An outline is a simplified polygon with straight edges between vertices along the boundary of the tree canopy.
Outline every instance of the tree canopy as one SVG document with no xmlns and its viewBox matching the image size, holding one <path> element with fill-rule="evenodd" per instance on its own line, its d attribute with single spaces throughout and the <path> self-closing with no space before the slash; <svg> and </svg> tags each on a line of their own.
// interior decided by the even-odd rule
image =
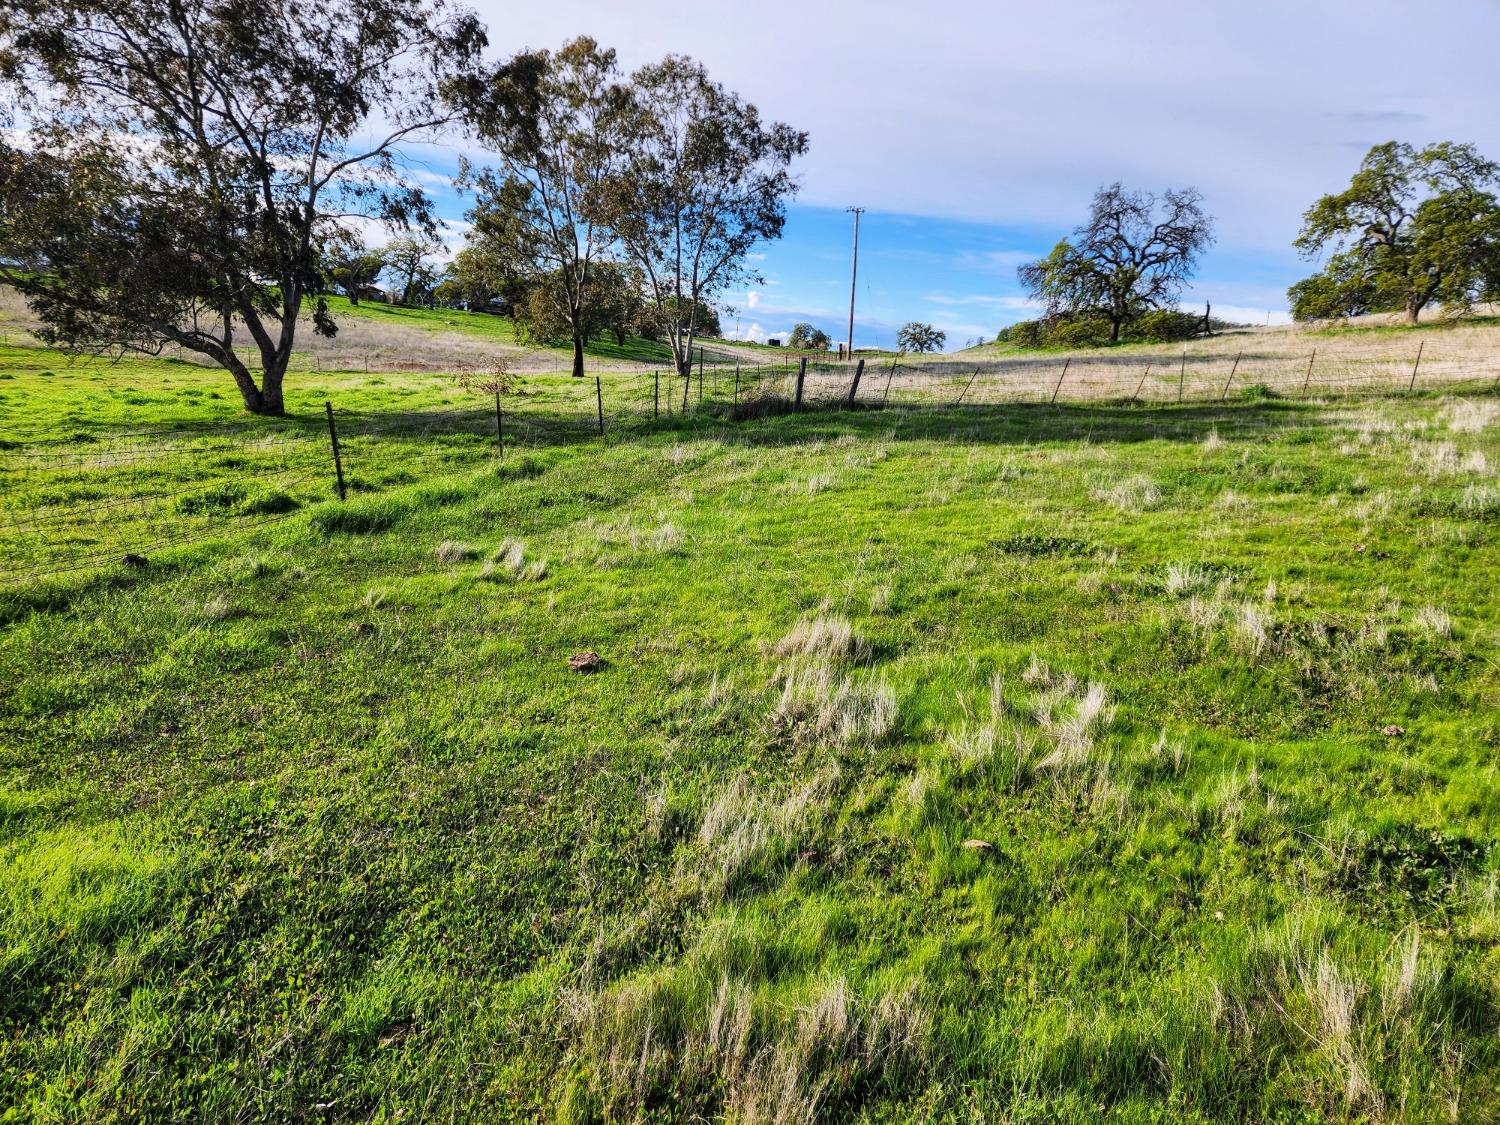
<svg viewBox="0 0 1500 1125">
<path fill-rule="evenodd" d="M 807 150 L 807 134 L 782 123 L 763 123 L 758 109 L 710 78 L 702 64 L 675 54 L 635 72 L 630 83 L 626 133 L 629 158 L 605 182 L 604 211 L 626 258 L 640 270 L 680 372 L 690 369 L 694 337 L 704 329 L 697 314 L 727 287 L 753 277 L 746 256 L 756 243 L 781 236 L 786 204 L 798 190 L 788 165 Z"/>
<path fill-rule="evenodd" d="M 1493 189 L 1500 184 L 1500 167 L 1480 156 L 1473 146 L 1443 142 L 1420 149 L 1390 141 L 1370 149 L 1345 191 L 1323 196 L 1305 212 L 1296 247 L 1307 258 L 1330 254 L 1322 271 L 1292 286 L 1288 293 L 1295 319 L 1345 317 L 1380 311 L 1403 311 L 1410 323 L 1417 323 L 1423 310 L 1436 302 L 1451 310 L 1467 310 L 1477 302 L 1500 296 L 1500 206 Z"/>
<path fill-rule="evenodd" d="M 831 346 L 831 338 L 828 333 L 806 322 L 802 322 L 793 326 L 787 346 L 793 349 L 827 351 Z"/>
<path fill-rule="evenodd" d="M 472 13 L 437 0 L 270 0 L 252 5 L 209 0 L 0 0 L 0 75 L 18 96 L 28 129 L 20 139 L 0 139 L 0 276 L 22 293 L 43 322 L 43 339 L 77 349 L 157 352 L 170 343 L 202 354 L 230 372 L 251 412 L 282 413 L 283 383 L 304 302 L 312 301 L 315 330 L 330 336 L 337 328 L 319 296 L 329 285 L 322 268 L 342 222 L 356 214 L 404 227 L 431 224 L 430 202 L 404 173 L 394 146 L 419 138 L 448 118 L 440 95 L 447 80 L 476 61 L 486 36 Z M 260 380 L 237 350 L 243 333 L 259 355 Z"/>
<path fill-rule="evenodd" d="M 1110 323 L 1109 341 L 1117 342 L 1126 323 L 1150 311 L 1172 307 L 1193 273 L 1202 252 L 1213 243 L 1213 220 L 1205 212 L 1197 189 L 1167 190 L 1159 199 L 1154 193 L 1126 190 L 1117 182 L 1095 192 L 1088 221 L 1074 230 L 1072 240 L 1061 240 L 1046 257 L 1019 267 L 1018 276 L 1028 294 L 1042 303 L 1049 317 L 1098 315 Z"/>
<path fill-rule="evenodd" d="M 591 269 L 615 237 L 604 217 L 603 188 L 624 160 L 623 128 L 627 94 L 619 80 L 615 52 L 581 36 L 556 51 L 526 51 L 483 77 L 473 77 L 457 88 L 456 96 L 469 126 L 498 159 L 499 168 L 464 167 L 461 182 L 479 195 L 476 210 L 496 218 L 484 236 L 492 253 L 514 263 L 528 263 L 532 278 L 556 276 L 573 346 L 573 376 L 583 376 Z"/>
<path fill-rule="evenodd" d="M 946 334 L 932 325 L 918 322 L 909 322 L 898 331 L 897 342 L 899 350 L 919 353 L 936 352 L 941 350 L 946 342 Z"/>
</svg>

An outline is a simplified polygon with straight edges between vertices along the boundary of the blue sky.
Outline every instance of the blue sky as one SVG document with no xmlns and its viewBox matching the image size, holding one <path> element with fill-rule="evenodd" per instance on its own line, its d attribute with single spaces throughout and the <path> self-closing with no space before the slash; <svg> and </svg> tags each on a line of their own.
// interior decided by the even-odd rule
<svg viewBox="0 0 1500 1125">
<path fill-rule="evenodd" d="M 851 220 L 844 207 L 863 205 L 856 344 L 886 344 L 906 320 L 930 321 L 948 331 L 950 348 L 1028 315 L 1014 274 L 1018 262 L 1045 252 L 1083 217 L 1095 187 L 1113 181 L 1148 190 L 1195 185 L 1217 221 L 1218 237 L 1185 301 L 1241 320 L 1285 319 L 1285 287 L 1310 270 L 1290 249 L 1302 210 L 1321 193 L 1343 187 L 1367 147 L 1383 140 L 1466 140 L 1500 160 L 1500 0 L 1436 0 L 1420 8 L 1405 0 L 1208 0 L 1069 0 L 1050 4 L 953 0 L 727 4 L 704 0 L 557 0 L 547 6 L 478 1 L 496 56 L 525 47 L 552 47 L 583 32 L 616 49 L 627 71 L 671 51 L 692 55 L 769 116 L 809 131 L 812 149 L 796 168 L 803 188 L 780 241 L 763 247 L 765 286 L 726 294 L 745 332 L 782 333 L 796 320 L 810 320 L 842 340 L 847 316 Z M 428 159 L 437 188 L 455 153 L 441 150 Z M 441 210 L 457 218 L 463 205 L 439 189 Z"/>
</svg>

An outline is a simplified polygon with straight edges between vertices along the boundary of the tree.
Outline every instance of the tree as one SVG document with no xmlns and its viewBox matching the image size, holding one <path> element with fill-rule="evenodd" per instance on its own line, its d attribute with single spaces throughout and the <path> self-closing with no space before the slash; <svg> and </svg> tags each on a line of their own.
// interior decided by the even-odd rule
<svg viewBox="0 0 1500 1125">
<path fill-rule="evenodd" d="M 384 251 L 370 249 L 351 243 L 336 248 L 330 252 L 327 264 L 327 276 L 333 286 L 342 291 L 353 305 L 358 305 L 362 292 L 373 286 L 387 265 Z"/>
<path fill-rule="evenodd" d="M 791 160 L 807 151 L 807 135 L 781 123 L 762 123 L 758 109 L 712 80 L 702 65 L 684 56 L 670 56 L 632 75 L 626 144 L 631 158 L 607 181 L 606 214 L 627 258 L 640 269 L 681 374 L 691 369 L 694 338 L 704 327 L 697 317 L 724 288 L 755 277 L 746 265 L 748 252 L 759 242 L 781 236 L 786 204 L 798 188 L 789 171 Z"/>
<path fill-rule="evenodd" d="M 512 177 L 494 180 L 492 193 L 481 195 L 467 214 L 470 224 L 465 247 L 457 253 L 444 282 L 439 286 L 445 301 L 483 308 L 497 301 L 514 311 L 525 303 L 538 275 L 538 232 L 524 217 L 530 189 L 525 182 Z"/>
<path fill-rule="evenodd" d="M 613 238 L 600 217 L 601 187 L 624 158 L 620 127 L 627 94 L 616 80 L 616 52 L 601 48 L 587 36 L 567 42 L 556 54 L 544 51 L 525 52 L 483 78 L 466 81 L 456 95 L 468 125 L 501 159 L 501 170 L 464 167 L 460 182 L 478 193 L 478 209 L 503 212 L 508 220 L 507 250 L 528 259 L 533 277 L 557 271 L 573 346 L 573 376 L 584 374 L 585 313 L 592 265 Z"/>
<path fill-rule="evenodd" d="M 608 332 L 620 346 L 639 326 L 647 308 L 637 277 L 628 265 L 610 261 L 599 261 L 594 264 L 584 304 L 575 317 L 570 313 L 567 286 L 561 270 L 555 270 L 537 279 L 516 309 L 517 323 L 528 340 L 541 344 L 559 344 L 571 340 L 576 324 L 586 342 Z"/>
<path fill-rule="evenodd" d="M 787 345 L 791 349 L 825 351 L 829 349 L 832 343 L 831 338 L 827 333 L 806 322 L 802 322 L 793 326 Z"/>
<path fill-rule="evenodd" d="M 898 332 L 897 337 L 898 348 L 902 351 L 923 353 L 940 351 L 946 342 L 946 334 L 929 324 L 910 322 L 902 327 Z"/>
<path fill-rule="evenodd" d="M 1296 319 L 1357 315 L 1369 311 L 1403 310 L 1409 323 L 1417 324 L 1422 310 L 1435 302 L 1460 311 L 1500 293 L 1500 203 L 1490 189 L 1500 183 L 1500 167 L 1480 156 L 1471 145 L 1443 142 L 1420 149 L 1390 141 L 1371 148 L 1345 191 L 1322 197 L 1306 211 L 1296 247 L 1308 259 L 1333 250 L 1323 271 L 1290 287 L 1289 294 Z"/>
<path fill-rule="evenodd" d="M 1118 342 L 1123 325 L 1148 311 L 1172 306 L 1195 269 L 1199 255 L 1213 242 L 1212 219 L 1203 211 L 1201 196 L 1195 189 L 1167 190 L 1159 201 L 1153 193 L 1127 191 L 1117 182 L 1095 192 L 1089 221 L 1075 230 L 1073 239 L 1060 241 L 1048 256 L 1020 267 L 1017 274 L 1027 293 L 1044 304 L 1049 317 L 1097 314 L 1109 321 L 1111 342 Z"/>
<path fill-rule="evenodd" d="M 232 374 L 248 411 L 282 414 L 283 383 L 302 309 L 310 302 L 315 331 L 332 336 L 337 327 L 319 296 L 328 284 L 321 265 L 343 219 L 357 215 L 418 227 L 431 222 L 428 200 L 401 172 L 394 146 L 420 138 L 447 119 L 438 95 L 447 78 L 476 60 L 486 36 L 472 13 L 436 0 L 269 0 L 251 5 L 208 0 L 0 0 L 0 75 L 20 100 L 29 129 L 22 140 L 0 140 L 0 276 L 26 297 L 50 342 L 84 350 L 158 352 L 171 343 L 206 356 Z M 235 347 L 243 332 L 259 356 L 259 382 Z"/>
<path fill-rule="evenodd" d="M 386 269 L 392 276 L 394 292 L 399 293 L 401 304 L 412 305 L 420 304 L 436 285 L 439 275 L 430 260 L 442 251 L 442 243 L 433 235 L 423 232 L 404 235 L 393 240 L 386 248 L 384 253 Z"/>
</svg>

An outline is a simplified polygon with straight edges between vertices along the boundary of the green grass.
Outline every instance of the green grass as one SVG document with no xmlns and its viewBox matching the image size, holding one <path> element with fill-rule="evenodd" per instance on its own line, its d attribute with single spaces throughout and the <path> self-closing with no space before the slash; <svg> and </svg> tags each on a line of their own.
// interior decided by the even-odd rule
<svg viewBox="0 0 1500 1125">
<path fill-rule="evenodd" d="M 531 1120 L 1486 1121 L 1500 1116 L 1497 691 L 1500 400 L 1245 401 L 1213 406 L 912 408 L 772 417 L 738 425 L 696 413 L 652 423 L 639 410 L 590 437 L 582 386 L 537 376 L 519 406 L 533 422 L 499 464 L 479 405 L 436 376 L 297 376 L 286 421 L 245 420 L 222 376 L 183 364 L 64 365 L 48 352 L 0 351 L 2 518 L 187 489 L 132 519 L 54 519 L 44 534 L 0 539 L 12 563 L 88 547 L 119 554 L 172 526 L 196 537 L 147 561 L 0 584 L 0 1113 L 22 1120 Z M 347 426 L 351 500 L 332 499 L 320 409 L 330 398 Z M 39 442 L 130 451 L 129 464 L 24 458 Z M 260 513 L 284 461 L 294 507 Z M 592 674 L 570 672 L 567 657 L 591 649 L 603 662 Z M 610 402 L 643 390 L 618 376 Z"/>
</svg>

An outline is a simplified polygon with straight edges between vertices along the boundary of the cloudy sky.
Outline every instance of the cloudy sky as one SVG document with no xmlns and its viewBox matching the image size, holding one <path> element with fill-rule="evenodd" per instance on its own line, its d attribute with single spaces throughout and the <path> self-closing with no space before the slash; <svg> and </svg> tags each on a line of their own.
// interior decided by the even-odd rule
<svg viewBox="0 0 1500 1125">
<path fill-rule="evenodd" d="M 1197 185 L 1218 221 L 1218 239 L 1189 297 L 1246 320 L 1284 315 L 1286 286 L 1307 271 L 1290 248 L 1301 212 L 1316 195 L 1342 186 L 1369 145 L 1386 140 L 1467 140 L 1500 159 L 1500 0 L 1264 0 L 1258 4 L 1164 0 L 965 3 L 952 0 L 723 4 L 661 0 L 567 0 L 525 5 L 479 0 L 495 53 L 555 45 L 584 32 L 617 49 L 626 69 L 673 51 L 697 56 L 719 79 L 773 116 L 810 132 L 812 150 L 799 166 L 802 189 L 781 242 L 764 247 L 764 287 L 729 295 L 744 334 L 782 332 L 795 320 L 810 319 L 843 338 L 849 287 L 850 204 L 863 206 L 856 343 L 889 343 L 898 324 L 915 318 L 946 328 L 950 347 L 1027 315 L 1015 278 L 1015 264 L 1047 249 L 1082 217 L 1095 187 L 1117 179 L 1140 188 Z"/>
</svg>

